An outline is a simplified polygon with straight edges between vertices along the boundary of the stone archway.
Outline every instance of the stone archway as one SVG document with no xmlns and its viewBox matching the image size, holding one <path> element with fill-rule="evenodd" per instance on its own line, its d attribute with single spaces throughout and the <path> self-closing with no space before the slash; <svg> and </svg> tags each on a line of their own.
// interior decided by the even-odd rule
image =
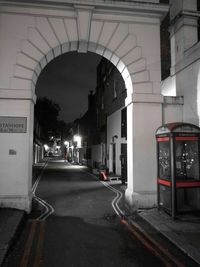
<svg viewBox="0 0 200 267">
<path fill-rule="evenodd" d="M 12 53 L 16 55 L 16 60 L 11 61 L 14 66 L 13 71 L 9 73 L 10 77 L 9 87 L 1 91 L 1 99 L 5 99 L 5 103 L 12 101 L 15 108 L 10 112 L 5 108 L 0 109 L 0 114 L 13 114 L 14 110 L 20 115 L 20 108 L 23 100 L 26 107 L 23 113 L 27 117 L 29 129 L 22 142 L 27 149 L 23 149 L 24 163 L 29 166 L 25 172 L 18 172 L 23 176 L 18 189 L 19 193 L 9 192 L 9 181 L 6 186 L 9 197 L 4 197 L 0 190 L 1 202 L 7 205 L 29 210 L 31 201 L 31 174 L 30 167 L 32 163 L 32 154 L 33 116 L 33 103 L 35 99 L 35 85 L 42 69 L 54 58 L 66 52 L 75 51 L 84 53 L 88 51 L 99 54 L 112 62 L 120 72 L 125 82 L 127 90 L 127 97 L 126 101 L 128 124 L 128 134 L 127 138 L 128 148 L 128 188 L 126 192 L 127 201 L 133 206 L 151 206 L 155 204 L 155 186 L 151 185 L 155 178 L 155 162 L 150 153 L 145 152 L 147 144 L 151 152 L 155 152 L 152 142 L 152 133 L 161 122 L 161 109 L 162 97 L 160 93 L 160 68 L 159 37 L 159 20 L 161 15 L 165 10 L 160 7 L 160 12 L 153 10 L 153 6 L 146 4 L 152 11 L 151 16 L 139 13 L 135 15 L 131 5 L 129 11 L 120 11 L 116 4 L 115 16 L 110 10 L 109 5 L 102 7 L 102 11 L 96 10 L 94 6 L 86 4 L 69 6 L 64 11 L 58 8 L 49 6 L 47 11 L 42 5 L 34 6 L 12 6 L 9 14 L 4 13 L 5 25 L 10 15 L 15 22 L 15 32 L 18 45 L 17 49 L 12 48 Z M 6 177 L 11 177 L 12 173 L 5 169 Z M 23 30 L 18 28 L 23 23 Z M 149 185 L 144 184 L 150 179 Z M 138 165 L 145 164 L 146 168 Z M 10 136 L 3 141 L 10 140 Z M 13 179 L 16 185 L 18 180 Z M 155 120 L 151 119 L 154 114 Z M 22 190 L 22 183 L 25 184 Z"/>
</svg>

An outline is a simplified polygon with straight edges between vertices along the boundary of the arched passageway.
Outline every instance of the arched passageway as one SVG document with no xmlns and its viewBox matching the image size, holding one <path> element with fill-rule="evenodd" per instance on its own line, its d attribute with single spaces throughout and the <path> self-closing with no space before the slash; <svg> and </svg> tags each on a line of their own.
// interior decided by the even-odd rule
<svg viewBox="0 0 200 267">
<path fill-rule="evenodd" d="M 160 90 L 160 51 L 159 26 L 161 17 L 167 12 L 168 6 L 152 3 L 128 3 L 124 6 L 117 2 L 113 3 L 112 12 L 109 4 L 96 1 L 90 4 L 86 1 L 79 5 L 71 5 L 73 1 L 67 5 L 30 4 L 22 3 L 3 4 L 0 16 L 1 20 L 0 37 L 3 41 L 0 50 L 2 56 L 0 80 L 0 115 L 5 121 L 8 116 L 15 122 L 16 117 L 25 119 L 24 132 L 19 134 L 14 132 L 0 133 L 0 140 L 2 152 L 0 157 L 1 167 L 1 178 L 0 199 L 1 205 L 14 207 L 30 211 L 31 196 L 31 187 L 32 146 L 33 134 L 33 112 L 35 100 L 35 85 L 42 69 L 57 56 L 70 51 L 77 51 L 81 53 L 93 52 L 110 60 L 119 71 L 124 79 L 127 91 L 127 97 L 126 101 L 127 111 L 128 176 L 128 187 L 126 193 L 127 202 L 133 207 L 149 207 L 156 204 L 156 168 L 154 131 L 161 123 L 161 105 L 163 100 Z M 7 168 L 8 162 L 12 165 L 12 169 Z"/>
</svg>

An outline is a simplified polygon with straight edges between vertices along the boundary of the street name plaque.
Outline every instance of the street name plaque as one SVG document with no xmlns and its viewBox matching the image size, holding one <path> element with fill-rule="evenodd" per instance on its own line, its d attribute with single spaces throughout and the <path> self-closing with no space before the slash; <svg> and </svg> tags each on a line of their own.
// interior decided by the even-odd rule
<svg viewBox="0 0 200 267">
<path fill-rule="evenodd" d="M 26 133 L 27 129 L 27 118 L 25 117 L 12 117 L 0 116 L 0 133 Z"/>
</svg>

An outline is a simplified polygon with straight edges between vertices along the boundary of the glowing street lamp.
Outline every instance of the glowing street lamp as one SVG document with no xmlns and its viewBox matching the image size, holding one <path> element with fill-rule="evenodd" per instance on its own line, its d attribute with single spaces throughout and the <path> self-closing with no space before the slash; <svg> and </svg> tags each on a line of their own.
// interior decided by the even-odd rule
<svg viewBox="0 0 200 267">
<path fill-rule="evenodd" d="M 77 148 L 81 148 L 81 136 L 77 135 L 74 135 L 74 142 L 77 142 Z"/>
<path fill-rule="evenodd" d="M 69 141 L 64 141 L 64 145 L 67 147 L 69 147 Z"/>
<path fill-rule="evenodd" d="M 46 152 L 49 150 L 49 146 L 46 144 L 44 144 L 44 148 Z"/>
</svg>

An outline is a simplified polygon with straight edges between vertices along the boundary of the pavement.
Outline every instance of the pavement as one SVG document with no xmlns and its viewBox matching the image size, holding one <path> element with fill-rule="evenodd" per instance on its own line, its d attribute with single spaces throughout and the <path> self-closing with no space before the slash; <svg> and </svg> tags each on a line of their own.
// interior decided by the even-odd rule
<svg viewBox="0 0 200 267">
<path fill-rule="evenodd" d="M 200 217 L 196 217 L 193 215 L 185 215 L 175 220 L 174 220 L 168 215 L 162 211 L 158 211 L 155 207 L 154 209 L 144 210 L 139 211 L 138 215 L 147 222 L 155 229 L 169 240 L 182 251 L 196 262 L 199 267 L 200 265 Z M 14 209 L 0 208 L 0 266 L 2 266 L 4 260 L 10 249 L 14 244 L 22 229 L 24 218 L 25 220 L 25 212 L 18 210 Z"/>
<path fill-rule="evenodd" d="M 20 210 L 4 208 L 0 208 L 0 266 L 2 266 L 4 260 L 9 250 L 14 244 L 19 235 L 23 225 L 23 222 L 25 218 L 25 212 Z"/>
<path fill-rule="evenodd" d="M 180 216 L 175 220 L 170 216 L 163 211 L 159 211 L 157 208 L 153 208 L 153 209 L 138 211 L 138 215 L 152 226 L 156 230 L 166 238 L 183 252 L 196 262 L 199 267 L 200 265 L 200 217 L 196 215 L 192 214 L 185 214 Z"/>
</svg>

